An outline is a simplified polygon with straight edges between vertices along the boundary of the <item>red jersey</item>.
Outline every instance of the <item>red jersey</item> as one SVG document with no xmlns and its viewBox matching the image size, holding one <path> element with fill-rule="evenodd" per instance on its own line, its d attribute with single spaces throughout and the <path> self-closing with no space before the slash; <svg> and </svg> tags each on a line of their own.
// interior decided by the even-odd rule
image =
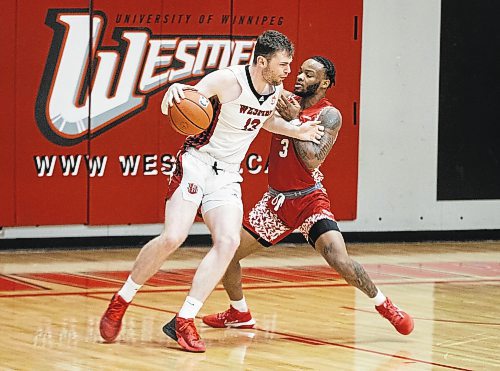
<svg viewBox="0 0 500 371">
<path fill-rule="evenodd" d="M 271 141 L 269 160 L 268 182 L 270 187 L 278 191 L 284 192 L 295 190 L 301 190 L 313 186 L 324 178 L 318 167 L 310 171 L 307 167 L 297 155 L 293 140 L 295 139 L 273 133 Z M 317 119 L 325 108 L 334 106 L 325 98 L 322 98 L 318 103 L 300 112 L 299 117 L 301 123 Z"/>
</svg>

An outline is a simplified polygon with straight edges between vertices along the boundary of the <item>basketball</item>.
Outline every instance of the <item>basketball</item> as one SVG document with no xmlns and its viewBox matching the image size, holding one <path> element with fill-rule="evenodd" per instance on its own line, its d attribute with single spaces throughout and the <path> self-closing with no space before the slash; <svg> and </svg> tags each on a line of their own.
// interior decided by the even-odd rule
<svg viewBox="0 0 500 371">
<path fill-rule="evenodd" d="M 206 97 L 195 90 L 184 90 L 185 98 L 178 103 L 174 100 L 172 105 L 169 109 L 169 117 L 173 128 L 179 133 L 183 135 L 192 135 L 199 134 L 209 126 L 212 120 L 213 114 L 213 108 L 211 102 Z"/>
</svg>

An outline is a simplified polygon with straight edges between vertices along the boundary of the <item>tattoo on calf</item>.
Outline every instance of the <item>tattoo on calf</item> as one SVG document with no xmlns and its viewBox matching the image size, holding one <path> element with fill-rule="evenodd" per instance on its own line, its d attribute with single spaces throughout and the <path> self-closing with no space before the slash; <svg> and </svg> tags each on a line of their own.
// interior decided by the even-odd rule
<svg viewBox="0 0 500 371">
<path fill-rule="evenodd" d="M 356 282 L 354 285 L 366 294 L 371 298 L 376 296 L 377 292 L 377 288 L 376 287 L 362 266 L 356 261 L 352 261 L 353 266 L 356 278 L 355 280 Z"/>
</svg>

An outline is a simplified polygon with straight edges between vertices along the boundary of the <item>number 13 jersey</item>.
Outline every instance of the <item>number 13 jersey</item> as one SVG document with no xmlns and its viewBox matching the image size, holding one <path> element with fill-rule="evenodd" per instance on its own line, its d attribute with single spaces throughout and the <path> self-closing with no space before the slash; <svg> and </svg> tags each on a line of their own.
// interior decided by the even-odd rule
<svg viewBox="0 0 500 371">
<path fill-rule="evenodd" d="M 244 157 L 251 143 L 255 138 L 266 120 L 273 114 L 280 95 L 283 89 L 283 85 L 276 86 L 272 93 L 263 96 L 257 93 L 252 83 L 248 65 L 238 65 L 228 67 L 234 74 L 241 87 L 242 91 L 239 97 L 232 101 L 221 104 L 215 103 L 214 108 L 216 109 L 212 123 L 206 130 L 197 135 L 187 137 L 183 148 L 195 147 L 198 151 L 207 153 L 216 159 L 231 164 L 240 164 Z"/>
</svg>

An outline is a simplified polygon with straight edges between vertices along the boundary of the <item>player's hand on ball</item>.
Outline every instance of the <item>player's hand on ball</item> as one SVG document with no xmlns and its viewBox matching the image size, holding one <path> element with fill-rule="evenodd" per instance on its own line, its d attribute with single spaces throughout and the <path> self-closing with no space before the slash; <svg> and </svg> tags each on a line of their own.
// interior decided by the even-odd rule
<svg viewBox="0 0 500 371">
<path fill-rule="evenodd" d="M 299 139 L 305 141 L 310 141 L 317 144 L 320 144 L 320 141 L 324 134 L 324 126 L 320 125 L 321 121 L 308 121 L 299 126 Z"/>
<path fill-rule="evenodd" d="M 173 99 L 178 103 L 183 99 L 185 99 L 185 95 L 183 90 L 188 89 L 192 89 L 197 90 L 194 86 L 177 83 L 173 83 L 169 88 L 165 94 L 162 101 L 161 105 L 161 109 L 163 114 L 168 115 L 168 107 L 171 107 L 173 104 Z"/>
</svg>

